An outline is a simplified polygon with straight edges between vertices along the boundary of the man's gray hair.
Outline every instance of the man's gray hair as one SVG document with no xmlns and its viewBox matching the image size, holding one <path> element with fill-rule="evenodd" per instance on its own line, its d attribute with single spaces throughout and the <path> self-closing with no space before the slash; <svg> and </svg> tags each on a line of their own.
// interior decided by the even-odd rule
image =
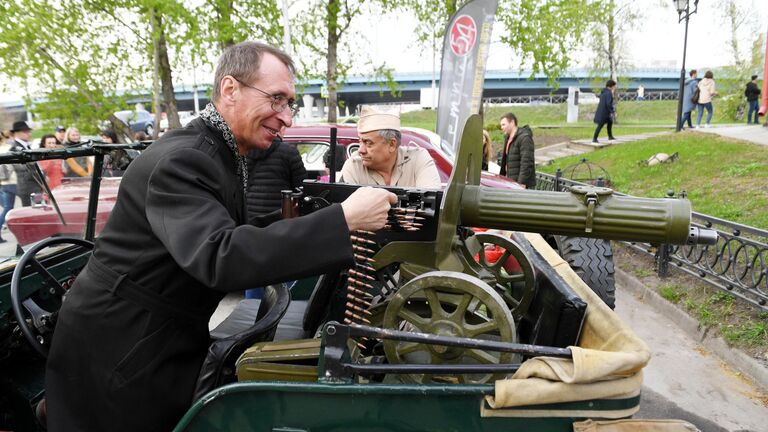
<svg viewBox="0 0 768 432">
<path fill-rule="evenodd" d="M 383 129 L 379 130 L 379 135 L 386 140 L 395 139 L 398 146 L 401 144 L 401 140 L 402 136 L 401 132 L 399 130 L 391 129 Z"/>
<path fill-rule="evenodd" d="M 229 75 L 247 84 L 249 84 L 259 79 L 259 72 L 261 59 L 265 53 L 271 54 L 278 58 L 281 62 L 287 66 L 291 74 L 295 75 L 295 66 L 290 56 L 281 50 L 266 44 L 260 42 L 250 41 L 246 41 L 227 48 L 221 56 L 219 60 L 214 79 L 212 98 L 214 102 L 218 101 L 220 94 L 220 85 L 222 80 L 225 76 Z"/>
</svg>

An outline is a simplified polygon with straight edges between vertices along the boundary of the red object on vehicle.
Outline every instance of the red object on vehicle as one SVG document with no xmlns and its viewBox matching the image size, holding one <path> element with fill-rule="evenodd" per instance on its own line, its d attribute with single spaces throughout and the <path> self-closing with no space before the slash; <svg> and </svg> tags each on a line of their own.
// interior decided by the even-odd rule
<svg viewBox="0 0 768 432">
<path fill-rule="evenodd" d="M 67 182 L 52 190 L 67 225 L 62 224 L 54 207 L 51 203 L 32 207 L 17 207 L 10 211 L 6 217 L 7 226 L 20 245 L 27 245 L 52 236 L 61 235 L 73 235 L 82 237 L 86 223 L 87 209 L 90 186 L 90 179 L 84 178 Z M 97 210 L 96 233 L 98 234 L 104 226 L 115 204 L 120 178 L 104 178 L 101 185 Z"/>
</svg>

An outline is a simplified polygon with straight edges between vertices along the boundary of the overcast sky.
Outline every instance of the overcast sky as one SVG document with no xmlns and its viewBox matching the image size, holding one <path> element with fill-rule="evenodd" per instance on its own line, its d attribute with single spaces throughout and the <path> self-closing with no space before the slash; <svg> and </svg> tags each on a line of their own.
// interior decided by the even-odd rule
<svg viewBox="0 0 768 432">
<path fill-rule="evenodd" d="M 398 72 L 431 72 L 433 59 L 431 50 L 420 47 L 411 42 L 413 30 L 416 24 L 413 18 L 403 15 L 378 17 L 374 19 L 358 19 L 348 34 L 361 37 L 359 44 L 367 48 L 375 64 L 386 63 Z M 637 29 L 626 32 L 632 65 L 638 68 L 653 67 L 680 68 L 683 48 L 684 24 L 678 24 L 672 0 L 635 0 L 636 4 L 654 5 L 645 14 Z M 686 65 L 688 69 L 722 66 L 731 62 L 731 55 L 728 46 L 730 35 L 721 10 L 715 8 L 719 0 L 700 0 L 698 13 L 690 18 Z M 766 32 L 768 28 L 768 0 L 738 0 L 741 5 L 753 10 L 752 23 L 745 25 L 740 34 L 740 45 L 745 56 L 754 37 L 754 32 Z M 494 30 L 488 63 L 488 70 L 518 69 L 520 58 L 500 42 L 501 27 L 497 25 Z M 573 54 L 575 67 L 587 65 L 588 52 Z M 212 71 L 196 70 L 197 82 L 211 82 Z M 174 78 L 192 84 L 192 72 L 177 72 Z M 21 99 L 18 94 L 0 92 L 0 101 Z M 441 53 L 437 53 L 437 69 Z"/>
<path fill-rule="evenodd" d="M 645 16 L 640 22 L 637 29 L 623 34 L 628 39 L 631 62 L 635 67 L 672 67 L 677 69 L 681 67 L 685 23 L 678 24 L 678 17 L 671 0 L 660 1 L 665 7 L 658 7 L 659 0 L 634 0 L 636 4 L 647 4 L 655 6 L 643 12 Z M 686 59 L 687 68 L 699 68 L 720 66 L 729 64 L 732 58 L 728 46 L 730 35 L 723 20 L 723 12 L 715 8 L 718 0 L 700 0 L 697 14 L 691 16 L 689 23 L 688 48 Z M 415 20 L 401 16 L 396 18 L 386 17 L 375 23 L 365 23 L 370 27 L 366 32 L 373 45 L 373 54 L 379 63 L 385 60 L 398 71 L 431 71 L 432 52 L 409 44 L 408 37 L 402 37 L 415 27 Z M 768 29 L 768 0 L 738 0 L 739 4 L 752 10 L 754 25 L 744 27 L 740 34 L 740 46 L 745 56 L 754 36 L 752 31 L 765 33 Z M 512 50 L 501 43 L 500 38 L 503 27 L 497 24 L 494 29 L 487 69 L 518 69 L 520 59 Z M 574 55 L 574 61 L 586 63 L 587 52 Z"/>
</svg>

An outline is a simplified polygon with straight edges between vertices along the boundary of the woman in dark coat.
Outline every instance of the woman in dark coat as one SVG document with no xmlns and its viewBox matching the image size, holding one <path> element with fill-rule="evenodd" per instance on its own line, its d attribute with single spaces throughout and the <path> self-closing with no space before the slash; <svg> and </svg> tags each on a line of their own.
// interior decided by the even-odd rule
<svg viewBox="0 0 768 432">
<path fill-rule="evenodd" d="M 614 109 L 613 98 L 613 91 L 616 85 L 614 80 L 609 79 L 606 84 L 606 86 L 601 92 L 598 106 L 595 114 L 594 121 L 597 125 L 594 133 L 592 142 L 597 144 L 599 134 L 603 126 L 607 124 L 608 138 L 610 140 L 614 140 L 612 129 Z"/>
</svg>

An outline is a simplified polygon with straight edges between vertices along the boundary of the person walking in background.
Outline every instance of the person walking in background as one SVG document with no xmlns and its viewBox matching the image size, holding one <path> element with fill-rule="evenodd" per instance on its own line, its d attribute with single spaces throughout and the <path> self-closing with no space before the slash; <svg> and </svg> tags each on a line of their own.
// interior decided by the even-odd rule
<svg viewBox="0 0 768 432">
<path fill-rule="evenodd" d="M 643 85 L 639 85 L 637 89 L 637 95 L 636 100 L 639 101 L 643 101 L 644 99 L 644 94 L 645 90 Z"/>
<path fill-rule="evenodd" d="M 700 127 L 704 109 L 707 109 L 707 120 L 706 118 L 705 128 L 709 128 L 713 113 L 712 98 L 718 94 L 715 88 L 715 82 L 713 78 L 713 72 L 710 70 L 705 73 L 705 77 L 698 83 L 699 97 L 697 107 L 698 112 L 696 128 Z"/>
<path fill-rule="evenodd" d="M 281 139 L 275 139 L 267 149 L 252 149 L 246 154 L 249 174 L 246 200 L 249 220 L 271 213 L 281 208 L 282 190 L 292 190 L 300 186 L 307 177 L 307 173 L 300 155 L 295 145 L 283 143 Z M 251 299 L 262 298 L 264 287 L 259 287 L 245 290 L 245 298 Z"/>
<path fill-rule="evenodd" d="M 64 169 L 64 175 L 69 178 L 86 177 L 93 175 L 93 166 L 89 157 L 77 157 L 75 158 L 70 158 L 65 160 Z M 81 137 L 79 130 L 74 127 L 70 127 L 65 133 L 64 147 L 75 147 L 81 145 L 80 141 Z"/>
<path fill-rule="evenodd" d="M 23 206 L 31 206 L 31 194 L 41 192 L 40 186 L 36 182 L 26 164 L 14 164 L 13 168 L 16 174 L 16 193 L 19 197 Z M 13 123 L 11 131 L 13 138 L 10 142 L 10 146 L 9 151 L 19 151 L 32 149 L 30 143 L 32 129 L 23 121 L 18 121 Z"/>
<path fill-rule="evenodd" d="M 483 155 L 481 169 L 487 171 L 489 167 L 489 163 L 491 159 L 492 155 L 492 142 L 489 134 L 487 130 L 483 130 Z"/>
<path fill-rule="evenodd" d="M 500 127 L 504 134 L 504 150 L 501 164 L 500 175 L 504 175 L 529 189 L 534 189 L 536 185 L 535 168 L 534 144 L 530 127 L 526 125 L 522 127 L 518 127 L 518 121 L 516 117 L 513 113 L 509 112 L 503 115 L 500 119 Z"/>
<path fill-rule="evenodd" d="M 692 69 L 689 73 L 689 79 L 684 83 L 683 102 L 683 111 L 681 125 L 684 128 L 685 123 L 687 122 L 689 128 L 693 128 L 691 116 L 693 111 L 697 105 L 692 100 L 693 95 L 698 86 L 697 71 L 696 69 Z"/>
<path fill-rule="evenodd" d="M 746 124 L 750 124 L 754 112 L 754 124 L 758 124 L 759 106 L 758 100 L 759 100 L 761 93 L 760 89 L 757 85 L 757 75 L 752 75 L 751 80 L 746 86 L 745 93 L 748 103 L 748 108 L 749 106 Z"/>
<path fill-rule="evenodd" d="M 595 114 L 594 121 L 597 125 L 594 133 L 592 143 L 598 143 L 598 137 L 603 126 L 607 124 L 608 139 L 613 140 L 615 139 L 612 133 L 612 129 L 614 113 L 613 92 L 616 86 L 616 82 L 610 78 L 606 83 L 606 87 L 601 92 L 597 109 Z"/>
<path fill-rule="evenodd" d="M 47 179 L 48 186 L 52 190 L 61 184 L 63 176 L 63 169 L 61 160 L 56 159 L 52 160 L 47 160 L 39 161 L 38 164 L 45 175 Z M 46 134 L 41 139 L 40 144 L 41 148 L 56 148 L 60 146 L 54 134 Z"/>
</svg>

